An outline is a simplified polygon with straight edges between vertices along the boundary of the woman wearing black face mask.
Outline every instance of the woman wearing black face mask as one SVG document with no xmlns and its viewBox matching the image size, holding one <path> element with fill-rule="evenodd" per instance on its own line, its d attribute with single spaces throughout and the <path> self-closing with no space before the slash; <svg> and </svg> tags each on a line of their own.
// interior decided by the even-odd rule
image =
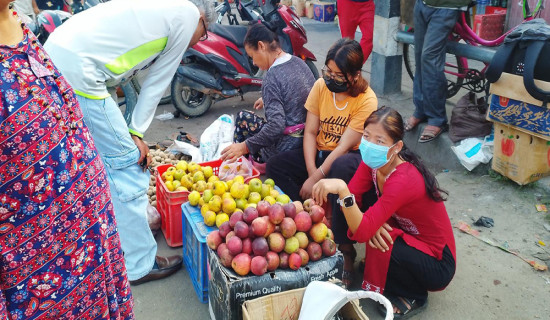
<svg viewBox="0 0 550 320">
<path fill-rule="evenodd" d="M 377 107 L 377 97 L 361 74 L 361 68 L 363 64 L 363 52 L 358 42 L 345 38 L 339 40 L 329 49 L 323 70 L 323 78 L 317 80 L 312 89 L 305 104 L 307 115 L 304 133 L 303 149 L 284 152 L 272 157 L 267 164 L 267 175 L 293 200 L 303 200 L 311 198 L 312 187 L 316 182 L 325 177 L 338 178 L 347 182 L 351 179 L 361 160 L 358 150 L 362 135 L 364 122 Z M 342 226 L 332 225 L 337 243 L 344 243 L 340 248 L 346 255 L 344 270 L 351 273 L 353 267 L 354 251 L 351 242 L 346 236 L 347 225 Z M 349 246 L 345 248 L 345 242 L 349 242 Z"/>
</svg>

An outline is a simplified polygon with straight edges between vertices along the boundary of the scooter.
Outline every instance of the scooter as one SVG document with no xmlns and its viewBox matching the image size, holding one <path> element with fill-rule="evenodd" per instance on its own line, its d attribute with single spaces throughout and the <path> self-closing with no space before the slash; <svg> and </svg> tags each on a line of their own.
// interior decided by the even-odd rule
<svg viewBox="0 0 550 320">
<path fill-rule="evenodd" d="M 243 41 L 248 29 L 245 25 L 227 25 L 213 24 L 208 32 L 208 39 L 187 50 L 172 82 L 171 87 L 172 103 L 178 111 L 187 116 L 194 117 L 200 116 L 209 110 L 213 102 L 235 96 L 243 96 L 246 92 L 260 91 L 263 79 L 262 74 L 245 52 Z M 315 55 L 303 46 L 307 41 L 306 31 L 301 20 L 292 9 L 284 5 L 278 7 L 275 2 L 269 1 L 255 0 L 262 19 L 260 21 L 278 34 L 283 50 L 303 59 L 317 79 L 320 74 L 312 61 L 316 61 Z"/>
<path fill-rule="evenodd" d="M 257 21 L 262 19 L 261 13 L 260 13 L 254 0 L 243 1 L 239 0 L 234 0 L 235 6 L 239 14 L 242 21 L 246 22 L 253 21 Z M 217 23 L 222 25 L 223 16 L 227 15 L 229 25 L 239 25 L 236 14 L 233 13 L 231 5 L 228 0 L 224 0 L 224 2 L 216 6 L 215 10 L 218 14 Z"/>
</svg>

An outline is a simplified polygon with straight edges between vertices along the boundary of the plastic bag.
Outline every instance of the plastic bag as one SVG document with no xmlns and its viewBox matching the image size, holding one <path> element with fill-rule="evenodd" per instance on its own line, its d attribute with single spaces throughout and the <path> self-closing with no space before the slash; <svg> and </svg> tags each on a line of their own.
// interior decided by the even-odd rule
<svg viewBox="0 0 550 320">
<path fill-rule="evenodd" d="M 200 153 L 203 161 L 209 161 L 219 159 L 222 150 L 229 145 L 232 144 L 234 129 L 234 120 L 232 115 L 223 114 L 205 129 L 200 138 Z"/>
<path fill-rule="evenodd" d="M 371 299 L 385 306 L 386 310 L 386 315 L 385 320 L 390 320 L 394 318 L 392 305 L 390 301 L 380 293 L 369 291 L 348 291 L 331 282 L 312 281 L 307 287 L 303 299 L 300 311 L 299 320 L 310 319 L 330 319 L 348 302 L 365 298 Z"/>
<path fill-rule="evenodd" d="M 197 162 L 203 162 L 200 150 L 196 147 L 188 143 L 176 140 L 174 140 L 173 144 L 169 146 L 166 150 L 166 152 L 169 152 L 177 154 L 177 153 L 181 153 L 189 155 L 192 157 L 192 161 Z"/>
<path fill-rule="evenodd" d="M 244 157 L 240 157 L 235 161 L 224 161 L 221 165 L 219 171 L 219 175 L 220 180 L 225 181 L 233 179 L 235 176 L 240 175 L 244 177 L 245 179 L 253 175 L 253 167 L 251 163 Z"/>
<path fill-rule="evenodd" d="M 147 204 L 147 218 L 149 226 L 149 228 L 153 231 L 157 231 L 161 226 L 161 218 L 160 214 L 155 207 L 154 208 L 151 204 Z"/>
<path fill-rule="evenodd" d="M 451 146 L 452 151 L 454 152 L 463 166 L 471 172 L 475 167 L 481 163 L 487 164 L 493 157 L 494 136 L 492 134 L 483 139 L 477 138 L 470 138 L 462 140 L 457 146 Z"/>
</svg>

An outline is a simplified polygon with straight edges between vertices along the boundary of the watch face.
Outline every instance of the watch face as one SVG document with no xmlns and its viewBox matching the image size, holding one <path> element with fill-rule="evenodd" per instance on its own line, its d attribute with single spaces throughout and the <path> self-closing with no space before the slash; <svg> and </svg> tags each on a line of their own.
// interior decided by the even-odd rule
<svg viewBox="0 0 550 320">
<path fill-rule="evenodd" d="M 349 197 L 344 198 L 344 206 L 347 207 L 353 206 L 354 202 L 353 198 L 351 196 L 347 196 Z"/>
</svg>

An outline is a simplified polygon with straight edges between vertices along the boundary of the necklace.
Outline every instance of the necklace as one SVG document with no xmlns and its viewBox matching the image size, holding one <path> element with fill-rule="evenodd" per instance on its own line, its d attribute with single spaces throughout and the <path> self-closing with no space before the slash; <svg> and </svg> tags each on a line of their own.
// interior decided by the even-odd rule
<svg viewBox="0 0 550 320">
<path fill-rule="evenodd" d="M 68 136 L 72 136 L 74 131 L 82 127 L 82 120 L 77 117 L 74 113 L 75 103 L 71 100 L 70 89 L 60 80 L 60 76 L 56 74 L 56 70 L 49 58 L 44 53 L 39 47 L 37 39 L 31 36 L 28 28 L 21 21 L 16 12 L 11 13 L 17 18 L 20 23 L 23 30 L 23 46 L 28 45 L 30 48 L 26 50 L 18 50 L 24 52 L 29 57 L 29 68 L 34 71 L 33 66 L 33 60 L 41 67 L 45 68 L 59 89 L 66 108 L 62 108 L 63 104 L 56 106 L 48 102 L 48 96 L 40 93 L 44 90 L 39 84 L 47 89 L 47 83 L 45 79 L 35 74 L 36 80 L 30 83 L 21 77 L 26 73 L 23 69 L 25 66 L 21 65 L 16 69 L 17 65 L 8 63 L 6 56 L 0 52 L 0 62 L 20 85 L 20 90 L 32 96 L 32 100 L 36 101 L 39 107 L 46 109 L 57 121 L 60 127 Z M 37 57 L 42 61 L 38 61 L 27 52 L 23 51 L 36 51 Z M 3 88 L 0 94 L 4 94 Z"/>
<path fill-rule="evenodd" d="M 343 106 L 345 107 L 340 108 L 337 106 L 335 98 L 335 94 L 333 91 L 333 101 L 334 105 L 337 110 L 342 111 L 347 108 L 349 102 L 345 102 L 347 103 Z"/>
</svg>

